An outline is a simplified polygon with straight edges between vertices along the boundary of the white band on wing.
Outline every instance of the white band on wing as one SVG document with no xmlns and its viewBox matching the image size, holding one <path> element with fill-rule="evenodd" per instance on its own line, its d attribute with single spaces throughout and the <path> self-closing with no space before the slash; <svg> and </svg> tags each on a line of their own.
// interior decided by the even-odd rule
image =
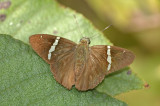
<svg viewBox="0 0 160 106">
<path fill-rule="evenodd" d="M 112 47 L 108 46 L 107 47 L 107 60 L 109 64 L 108 65 L 107 70 L 109 71 L 111 68 L 111 62 L 112 64 L 111 57 L 111 49 L 110 48 Z"/>
<path fill-rule="evenodd" d="M 57 46 L 60 39 L 60 37 L 56 37 L 56 40 L 55 41 L 49 50 L 48 56 L 48 60 L 52 59 L 51 58 L 51 52 L 55 51 L 56 46 Z"/>
</svg>

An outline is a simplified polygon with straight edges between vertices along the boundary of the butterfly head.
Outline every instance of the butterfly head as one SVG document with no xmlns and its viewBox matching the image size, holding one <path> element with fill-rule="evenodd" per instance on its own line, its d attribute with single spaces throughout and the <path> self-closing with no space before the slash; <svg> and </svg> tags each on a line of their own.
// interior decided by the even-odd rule
<svg viewBox="0 0 160 106">
<path fill-rule="evenodd" d="M 89 46 L 90 42 L 90 39 L 86 37 L 84 37 L 80 39 L 80 43 L 83 44 L 88 44 Z"/>
</svg>

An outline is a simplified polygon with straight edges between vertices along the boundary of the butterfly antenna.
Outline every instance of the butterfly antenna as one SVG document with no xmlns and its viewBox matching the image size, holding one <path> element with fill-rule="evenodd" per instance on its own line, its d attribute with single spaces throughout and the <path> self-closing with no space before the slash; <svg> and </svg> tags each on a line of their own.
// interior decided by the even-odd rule
<svg viewBox="0 0 160 106">
<path fill-rule="evenodd" d="M 102 30 L 100 31 L 103 32 L 111 26 L 112 25 L 110 25 L 106 27 Z M 92 35 L 94 36 L 90 37 L 90 39 L 93 38 L 100 36 L 98 35 Z"/>
<path fill-rule="evenodd" d="M 80 32 L 80 27 L 78 23 L 77 19 L 75 15 L 73 15 L 75 19 L 76 23 L 78 27 L 79 32 L 82 36 L 83 37 L 84 37 L 81 31 Z"/>
</svg>

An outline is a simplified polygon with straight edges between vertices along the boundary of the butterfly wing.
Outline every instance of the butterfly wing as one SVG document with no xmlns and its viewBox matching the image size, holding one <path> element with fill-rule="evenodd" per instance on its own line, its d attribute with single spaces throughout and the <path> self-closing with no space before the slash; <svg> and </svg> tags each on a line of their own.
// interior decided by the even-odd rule
<svg viewBox="0 0 160 106">
<path fill-rule="evenodd" d="M 133 62 L 134 57 L 133 53 L 128 50 L 113 46 L 109 46 L 111 47 L 109 49 L 108 46 L 102 45 L 91 46 L 87 60 L 85 61 L 85 65 L 82 70 L 81 75 L 80 73 L 77 77 L 76 75 L 76 81 L 75 85 L 78 90 L 86 91 L 85 90 L 96 88 L 95 87 L 104 79 L 105 75 L 106 75 L 122 68 L 128 65 Z M 111 60 L 109 59 L 111 56 Z M 110 49 L 109 51 L 107 50 Z M 109 65 L 110 63 L 110 67 Z"/>
<path fill-rule="evenodd" d="M 111 66 L 110 70 L 108 70 L 106 74 L 113 73 L 111 72 L 117 71 L 131 64 L 133 61 L 135 57 L 135 55 L 129 50 L 122 48 L 114 46 L 110 46 L 111 58 L 112 63 L 111 61 Z"/>
<path fill-rule="evenodd" d="M 54 61 L 53 61 L 56 56 L 57 58 L 57 54 L 62 54 L 67 52 L 74 48 L 76 45 L 77 44 L 73 42 L 64 38 L 60 37 L 60 38 L 56 46 L 55 47 L 55 51 L 52 51 L 51 54 L 51 59 L 48 59 L 49 50 L 50 50 L 53 45 L 54 42 L 56 42 L 56 38 L 59 36 L 55 36 L 46 34 L 36 34 L 34 35 L 33 35 L 29 38 L 29 42 L 36 53 L 48 63 L 51 64 L 53 64 Z"/>
<path fill-rule="evenodd" d="M 30 43 L 32 47 L 39 55 L 41 57 L 48 63 L 50 64 L 51 70 L 56 80 L 57 81 L 65 87 L 69 89 L 71 89 L 72 85 L 76 84 L 75 85 L 78 90 L 82 90 L 84 91 L 89 89 L 93 89 L 95 87 L 104 79 L 105 75 L 106 75 L 122 68 L 128 65 L 133 61 L 134 57 L 133 53 L 128 50 L 113 46 L 106 46 L 102 45 L 92 46 L 89 50 L 88 54 L 84 56 L 80 53 L 79 55 L 83 57 L 81 58 L 79 63 L 83 62 L 83 67 L 79 67 L 80 71 L 77 72 L 75 69 L 75 65 L 77 56 L 75 51 L 76 49 L 76 44 L 73 42 L 64 38 L 62 38 L 55 36 L 44 34 L 38 34 L 30 37 Z M 84 52 L 83 50 L 82 53 Z"/>
<path fill-rule="evenodd" d="M 77 44 L 71 41 L 64 38 L 51 35 L 43 34 L 38 34 L 36 35 L 32 35 L 30 38 L 30 43 L 35 52 L 41 57 L 48 63 L 49 63 L 51 68 L 51 72 L 53 73 L 55 80 L 64 86 L 69 89 L 75 84 L 74 66 L 74 51 L 76 47 Z"/>
</svg>

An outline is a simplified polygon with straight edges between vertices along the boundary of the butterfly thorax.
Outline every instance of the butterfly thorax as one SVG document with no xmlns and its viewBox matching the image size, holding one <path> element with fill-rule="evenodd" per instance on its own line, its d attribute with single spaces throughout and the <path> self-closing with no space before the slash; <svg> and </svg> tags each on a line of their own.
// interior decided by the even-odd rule
<svg viewBox="0 0 160 106">
<path fill-rule="evenodd" d="M 82 72 L 83 68 L 87 67 L 85 66 L 87 62 L 89 54 L 89 49 L 90 39 L 85 37 L 83 37 L 80 41 L 76 48 L 76 56 L 75 54 L 76 58 L 75 67 L 75 72 L 76 76 L 80 75 Z"/>
</svg>

